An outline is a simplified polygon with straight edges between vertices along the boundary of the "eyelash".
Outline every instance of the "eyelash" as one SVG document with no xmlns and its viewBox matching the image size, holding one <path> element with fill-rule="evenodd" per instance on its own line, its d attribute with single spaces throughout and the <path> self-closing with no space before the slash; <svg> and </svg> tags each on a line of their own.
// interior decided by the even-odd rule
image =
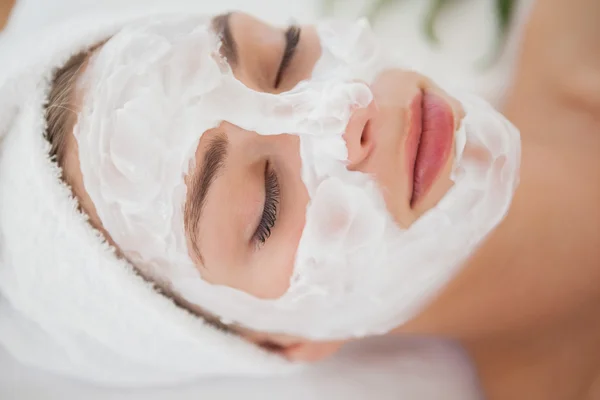
<svg viewBox="0 0 600 400">
<path fill-rule="evenodd" d="M 265 169 L 265 201 L 261 220 L 256 230 L 253 238 L 255 242 L 259 247 L 265 244 L 265 243 L 271 235 L 273 229 L 276 223 L 277 218 L 277 214 L 280 198 L 280 189 L 277 175 L 268 162 L 267 163 Z"/>
</svg>

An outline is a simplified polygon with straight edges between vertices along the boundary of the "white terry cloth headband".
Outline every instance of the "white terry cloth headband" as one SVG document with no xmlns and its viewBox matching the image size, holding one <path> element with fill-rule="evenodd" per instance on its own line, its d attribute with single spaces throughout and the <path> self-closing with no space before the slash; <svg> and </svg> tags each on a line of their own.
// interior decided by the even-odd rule
<svg viewBox="0 0 600 400">
<path fill-rule="evenodd" d="M 148 385 L 171 384 L 200 377 L 224 375 L 257 375 L 281 373 L 294 368 L 290 363 L 266 353 L 241 339 L 219 331 L 177 306 L 137 275 L 132 266 L 118 257 L 100 234 L 91 228 L 68 187 L 61 182 L 59 167 L 49 159 L 49 144 L 44 137 L 46 123 L 44 113 L 53 72 L 71 57 L 111 36 L 127 23 L 160 10 L 101 15 L 78 19 L 48 30 L 45 34 L 24 39 L 7 50 L 0 64 L 0 343 L 17 359 L 26 364 L 98 383 L 124 385 Z"/>
</svg>

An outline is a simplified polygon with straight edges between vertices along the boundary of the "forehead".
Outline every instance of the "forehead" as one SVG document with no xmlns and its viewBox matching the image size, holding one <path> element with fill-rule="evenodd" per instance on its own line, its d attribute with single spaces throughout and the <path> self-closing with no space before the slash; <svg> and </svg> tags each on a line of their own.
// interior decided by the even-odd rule
<svg viewBox="0 0 600 400">
<path fill-rule="evenodd" d="M 144 64 L 153 64 L 169 55 L 182 54 L 189 52 L 196 55 L 209 53 L 219 49 L 221 42 L 221 37 L 226 25 L 222 16 L 212 17 L 204 15 L 187 16 L 179 14 L 170 14 L 159 16 L 153 16 L 134 21 L 126 25 L 107 40 L 97 53 L 96 62 L 91 64 L 95 67 L 117 67 L 117 65 L 99 61 L 104 57 L 112 57 L 119 56 L 120 66 L 134 66 Z"/>
<path fill-rule="evenodd" d="M 168 14 L 159 17 L 155 16 L 139 20 L 126 25 L 107 42 L 120 42 L 121 46 L 126 46 L 126 43 L 132 43 L 136 39 L 143 39 L 147 44 L 142 47 L 162 46 L 179 42 L 186 37 L 190 40 L 195 39 L 194 52 L 213 52 L 220 49 L 221 55 L 231 63 L 236 63 L 236 50 L 231 28 L 232 22 L 235 18 L 236 24 L 248 21 L 265 24 L 249 15 L 237 12 L 229 12 L 215 15 L 201 14 L 190 15 L 178 14 Z M 165 40 L 162 44 L 157 38 Z M 257 28 L 254 24 L 251 28 Z"/>
</svg>

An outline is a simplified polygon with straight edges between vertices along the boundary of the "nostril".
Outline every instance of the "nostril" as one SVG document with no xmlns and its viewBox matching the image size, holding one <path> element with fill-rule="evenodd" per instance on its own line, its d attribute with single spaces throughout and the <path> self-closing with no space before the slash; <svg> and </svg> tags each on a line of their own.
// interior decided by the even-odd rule
<svg viewBox="0 0 600 400">
<path fill-rule="evenodd" d="M 361 135 L 360 142 L 361 146 L 364 146 L 366 140 L 367 128 L 369 123 L 367 122 L 364 127 Z"/>
<path fill-rule="evenodd" d="M 371 120 L 368 120 L 365 124 L 361 135 L 360 142 L 361 146 L 364 147 L 369 145 L 371 141 L 371 136 L 370 138 L 371 132 L 370 128 L 371 124 Z"/>
<path fill-rule="evenodd" d="M 355 111 L 349 122 L 344 134 L 344 138 L 348 152 L 349 169 L 357 168 L 361 164 L 368 158 L 375 146 L 374 139 L 376 139 L 374 127 L 377 125 L 372 112 L 372 107 L 361 109 Z"/>
</svg>

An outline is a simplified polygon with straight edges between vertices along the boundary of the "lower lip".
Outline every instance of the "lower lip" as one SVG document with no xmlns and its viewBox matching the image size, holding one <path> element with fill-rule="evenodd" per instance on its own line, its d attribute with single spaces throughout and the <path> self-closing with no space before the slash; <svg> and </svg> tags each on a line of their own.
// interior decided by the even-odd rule
<svg viewBox="0 0 600 400">
<path fill-rule="evenodd" d="M 410 201 L 411 207 L 415 207 L 427 194 L 445 166 L 451 152 L 454 133 L 454 118 L 452 110 L 448 103 L 438 96 L 425 91 L 414 98 L 410 108 L 410 129 L 406 144 L 406 156 L 409 178 L 412 182 L 412 193 Z"/>
</svg>

